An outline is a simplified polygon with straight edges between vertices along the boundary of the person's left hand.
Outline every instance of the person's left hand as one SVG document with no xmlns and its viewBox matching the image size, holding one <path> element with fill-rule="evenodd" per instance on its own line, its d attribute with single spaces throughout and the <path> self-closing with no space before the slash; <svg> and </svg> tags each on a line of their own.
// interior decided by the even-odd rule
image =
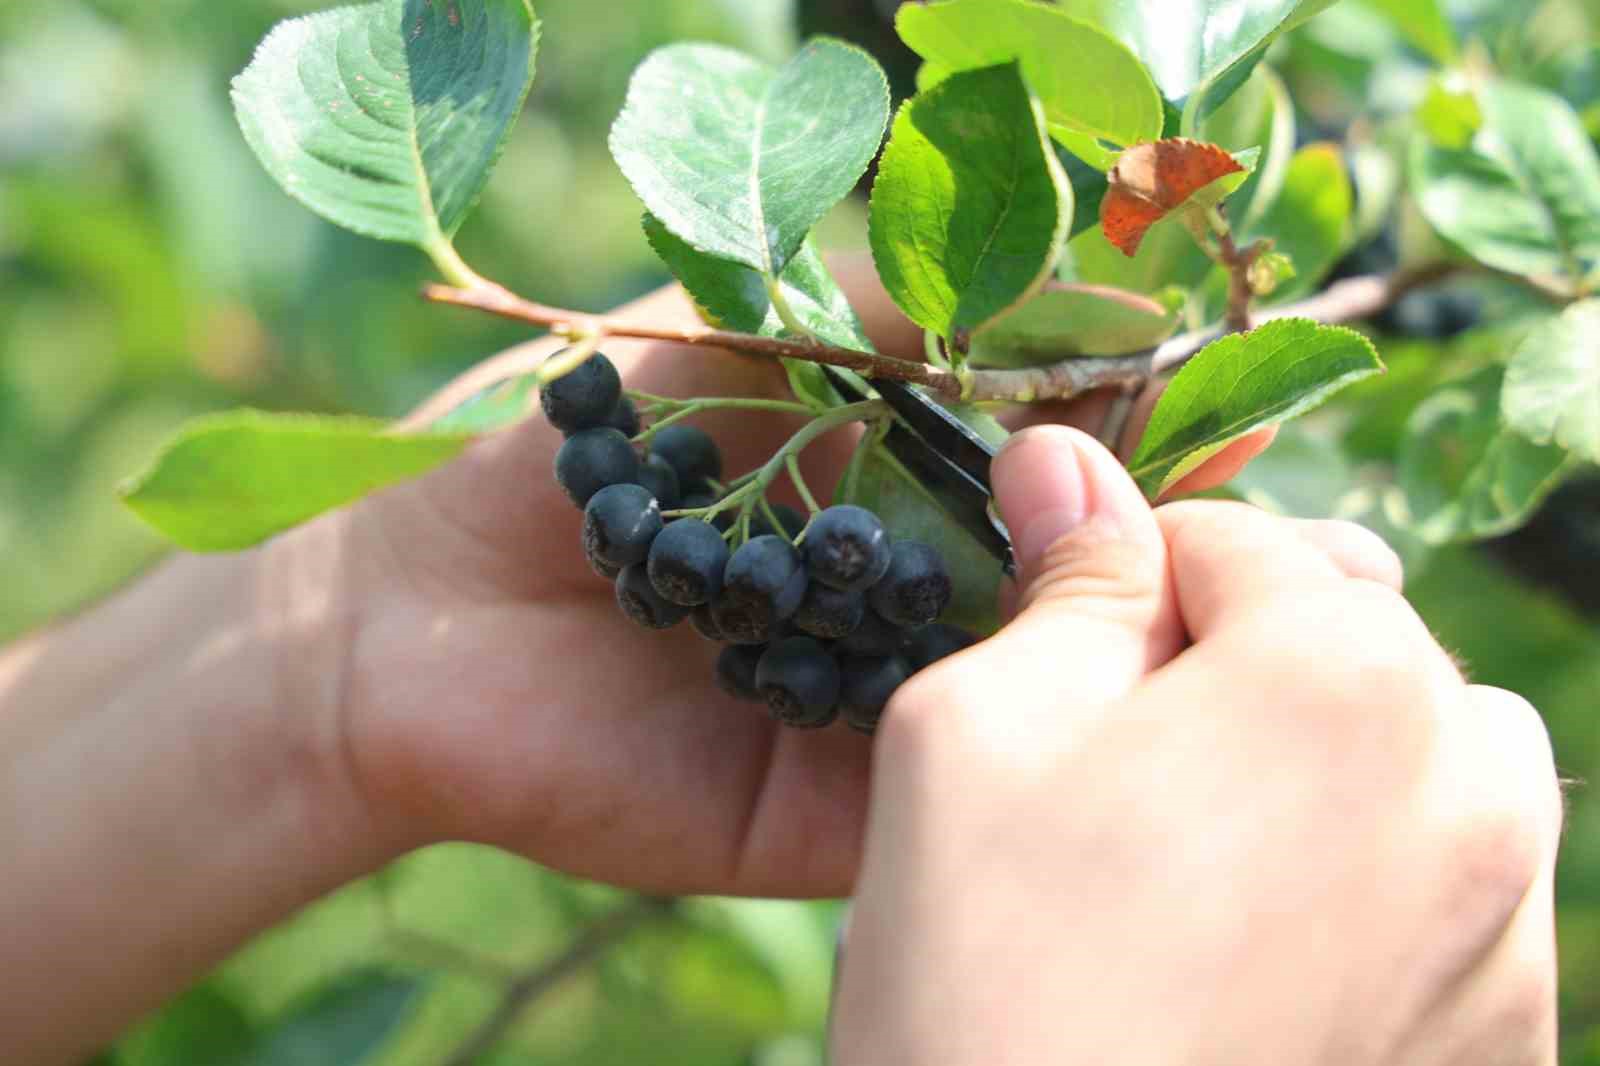
<svg viewBox="0 0 1600 1066">
<path fill-rule="evenodd" d="M 790 731 L 718 691 L 713 679 L 714 649 L 685 625 L 661 634 L 638 630 L 617 609 L 611 584 L 590 572 L 580 549 L 581 516 L 555 483 L 551 466 L 562 436 L 539 417 L 481 441 L 448 467 L 279 539 L 263 555 L 270 577 L 299 609 L 315 600 L 319 618 L 295 663 L 297 689 L 314 701 L 371 832 L 387 855 L 444 838 L 501 845 L 571 873 L 661 893 L 704 892 L 799 896 L 844 894 L 854 879 L 866 803 L 870 742 L 843 727 L 817 733 Z M 677 396 L 783 396 L 784 376 L 772 362 L 667 344 L 614 340 L 602 346 L 632 389 Z M 761 464 L 800 424 L 793 418 L 725 411 L 699 421 L 721 444 L 730 473 Z M 875 285 L 869 263 L 841 262 L 841 274 L 880 351 L 915 358 L 922 340 Z M 441 394 L 412 421 L 428 421 L 487 380 L 540 363 L 558 345 L 542 341 L 511 352 Z M 807 450 L 804 466 L 814 486 L 832 486 L 851 447 L 851 434 L 840 431 Z M 668 288 L 619 313 L 657 324 L 695 321 L 695 312 L 679 290 Z M 1196 488 L 1226 480 L 1271 438 L 1261 435 L 1212 460 L 1186 487 Z M 1064 420 L 1094 427 L 1105 409 L 1105 397 L 1091 397 L 1063 409 Z"/>
</svg>

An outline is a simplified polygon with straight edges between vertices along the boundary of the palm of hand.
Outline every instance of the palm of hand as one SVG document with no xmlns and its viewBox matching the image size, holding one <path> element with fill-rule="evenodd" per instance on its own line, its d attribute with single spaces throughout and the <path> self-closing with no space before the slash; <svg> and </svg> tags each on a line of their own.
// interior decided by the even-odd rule
<svg viewBox="0 0 1600 1066">
<path fill-rule="evenodd" d="M 567 872 L 660 893 L 707 892 L 799 896 L 844 894 L 853 882 L 866 809 L 871 742 L 847 729 L 793 732 L 720 692 L 713 682 L 714 648 L 685 625 L 663 634 L 638 630 L 619 613 L 610 584 L 589 572 L 579 549 L 581 516 L 554 482 L 551 464 L 561 436 L 539 417 L 474 445 L 461 459 L 424 480 L 382 494 L 343 514 L 320 550 L 335 552 L 346 621 L 336 727 L 348 769 L 386 852 L 395 853 L 438 840 L 465 839 L 503 846 Z M 665 344 L 615 341 L 604 346 L 632 389 L 677 396 L 782 396 L 783 376 L 772 364 Z M 700 423 L 720 442 L 731 473 L 757 467 L 799 426 L 793 418 L 724 412 Z M 921 339 L 875 289 L 857 287 L 867 328 L 882 351 L 912 353 Z M 422 421 L 475 388 L 473 381 L 540 362 L 554 347 L 545 341 L 506 354 L 449 390 L 418 414 Z M 813 485 L 833 485 L 851 447 L 849 432 L 834 433 L 807 451 L 802 462 Z M 655 323 L 693 321 L 694 310 L 669 289 L 623 311 Z M 1101 397 L 1068 408 L 1069 421 L 1089 423 L 1104 409 Z"/>
</svg>

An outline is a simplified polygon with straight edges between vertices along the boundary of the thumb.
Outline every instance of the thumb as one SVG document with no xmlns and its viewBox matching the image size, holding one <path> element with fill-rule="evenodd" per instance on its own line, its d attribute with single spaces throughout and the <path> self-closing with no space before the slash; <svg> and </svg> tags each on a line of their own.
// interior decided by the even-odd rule
<svg viewBox="0 0 1600 1066">
<path fill-rule="evenodd" d="M 1168 661 L 1182 646 L 1183 632 L 1168 574 L 1166 544 L 1150 507 L 1122 465 L 1103 445 L 1081 431 L 1061 426 L 1037 426 L 1014 436 L 995 460 L 992 473 L 997 506 L 1013 537 L 1019 569 L 1018 614 L 998 635 L 982 647 L 1002 663 L 1009 682 L 1040 694 L 1067 689 L 1075 702 L 1097 704 L 1124 696 L 1148 671 Z"/>
</svg>

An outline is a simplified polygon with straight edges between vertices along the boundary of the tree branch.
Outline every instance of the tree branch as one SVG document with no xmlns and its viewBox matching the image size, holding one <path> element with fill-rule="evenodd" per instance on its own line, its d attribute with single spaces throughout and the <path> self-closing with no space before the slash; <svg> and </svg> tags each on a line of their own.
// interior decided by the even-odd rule
<svg viewBox="0 0 1600 1066">
<path fill-rule="evenodd" d="M 424 297 L 432 302 L 474 309 L 547 328 L 560 335 L 578 338 L 610 336 L 649 339 L 827 364 L 854 370 L 869 378 L 885 378 L 921 385 L 945 400 L 1032 402 L 1069 399 L 1102 388 L 1133 389 L 1156 376 L 1179 367 L 1233 327 L 1233 323 L 1179 335 L 1154 348 L 1121 356 L 1068 358 L 1055 363 L 1020 370 L 970 370 L 962 374 L 921 363 L 856 350 L 701 327 L 683 329 L 649 326 L 531 303 L 492 283 L 463 290 L 434 284 L 424 288 Z M 1409 292 L 1470 268 L 1443 262 L 1388 275 L 1370 275 L 1341 281 L 1308 299 L 1255 314 L 1254 324 L 1289 317 L 1307 318 L 1327 324 L 1342 324 L 1374 316 Z M 1237 255 L 1251 257 L 1250 248 Z"/>
<path fill-rule="evenodd" d="M 673 899 L 640 897 L 618 908 L 586 929 L 564 952 L 537 965 L 509 983 L 494 1011 L 455 1050 L 445 1062 L 445 1066 L 469 1066 L 491 1050 L 541 997 L 572 974 L 588 965 L 646 921 L 669 912 L 676 905 Z"/>
<path fill-rule="evenodd" d="M 959 398 L 963 389 L 958 374 L 926 364 L 856 350 L 721 330 L 710 327 L 676 328 L 654 327 L 532 303 L 493 283 L 465 289 L 430 284 L 423 289 L 423 297 L 432 302 L 479 310 L 502 317 L 549 328 L 552 332 L 570 337 L 605 336 L 650 339 L 826 364 L 856 371 L 866 377 L 887 378 L 924 386 L 947 399 Z"/>
</svg>

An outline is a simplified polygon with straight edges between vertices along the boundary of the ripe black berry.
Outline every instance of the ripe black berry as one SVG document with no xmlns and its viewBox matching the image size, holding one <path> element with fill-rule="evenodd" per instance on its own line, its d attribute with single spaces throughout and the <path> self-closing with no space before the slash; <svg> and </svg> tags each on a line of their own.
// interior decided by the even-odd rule
<svg viewBox="0 0 1600 1066">
<path fill-rule="evenodd" d="M 716 664 L 716 678 L 719 685 L 724 691 L 738 699 L 755 702 L 762 702 L 764 698 L 755 683 L 758 665 L 766 650 L 766 645 L 734 645 L 726 648 L 719 654 Z"/>
<path fill-rule="evenodd" d="M 708 480 L 721 479 L 722 461 L 720 453 L 713 439 L 701 429 L 679 422 L 662 430 L 651 440 L 650 451 L 670 464 L 677 473 L 682 492 L 691 494 L 702 490 Z"/>
<path fill-rule="evenodd" d="M 640 462 L 628 440 L 619 431 L 608 428 L 582 430 L 569 437 L 558 452 L 555 461 L 556 479 L 578 507 L 584 507 L 599 490 L 612 485 L 637 483 Z"/>
<path fill-rule="evenodd" d="M 691 625 L 701 637 L 710 641 L 720 643 L 725 641 L 725 636 L 715 618 L 712 604 L 708 603 L 693 608 L 690 618 Z"/>
<path fill-rule="evenodd" d="M 713 604 L 713 615 L 726 640 L 741 644 L 764 643 L 773 637 L 779 624 L 794 613 L 804 597 L 807 580 L 798 552 L 784 539 L 774 534 L 751 539 L 732 554 L 724 573 L 723 590 Z"/>
<path fill-rule="evenodd" d="M 840 669 L 832 656 L 816 641 L 808 637 L 790 637 L 773 644 L 760 659 L 756 674 L 757 687 L 774 715 L 786 725 L 801 728 L 819 728 L 830 724 L 835 718 L 841 683 Z"/>
<path fill-rule="evenodd" d="M 808 585 L 805 596 L 793 617 L 794 624 L 802 632 L 821 639 L 833 640 L 845 637 L 860 627 L 866 613 L 865 597 L 862 593 L 841 591 L 813 581 Z"/>
<path fill-rule="evenodd" d="M 698 519 L 687 518 L 675 521 L 664 529 L 649 548 L 648 571 L 650 579 L 657 592 L 670 602 L 686 606 L 696 606 L 708 603 L 719 594 L 730 556 L 726 543 L 714 527 Z"/>
<path fill-rule="evenodd" d="M 937 623 L 911 631 L 906 641 L 904 653 L 914 673 L 936 662 L 977 643 L 978 639 L 974 634 L 953 625 Z"/>
<path fill-rule="evenodd" d="M 812 579 L 834 588 L 847 591 L 859 591 L 870 587 L 883 577 L 891 562 L 890 540 L 881 522 L 871 511 L 852 505 L 829 507 L 814 518 L 807 532 L 803 547 L 808 571 Z"/>
<path fill-rule="evenodd" d="M 584 550 L 591 563 L 598 562 L 619 568 L 643 561 L 649 556 L 652 543 L 663 530 L 661 510 L 656 500 L 648 490 L 638 485 L 619 484 L 607 486 L 594 494 L 585 508 L 583 531 Z"/>
<path fill-rule="evenodd" d="M 550 423 L 565 433 L 570 434 L 588 429 L 606 426 L 622 397 L 620 376 L 611 361 L 603 354 L 595 353 L 573 370 L 542 388 L 540 398 L 542 407 Z M 557 353 L 551 360 L 563 358 L 563 353 Z"/>
<path fill-rule="evenodd" d="M 679 502 L 678 509 L 687 510 L 703 510 L 714 505 L 718 499 L 713 493 L 697 493 L 684 496 Z M 716 517 L 721 518 L 722 514 Z"/>
<path fill-rule="evenodd" d="M 596 575 L 607 580 L 615 580 L 620 574 L 622 568 L 614 566 L 589 556 L 588 561 L 591 568 Z"/>
<path fill-rule="evenodd" d="M 869 609 L 865 612 L 860 624 L 851 632 L 840 640 L 838 649 L 841 653 L 858 656 L 881 657 L 892 655 L 899 651 L 907 635 L 905 630 L 879 616 L 876 612 Z"/>
<path fill-rule="evenodd" d="M 641 430 L 640 416 L 632 400 L 624 394 L 603 424 L 605 427 L 614 428 L 630 439 L 638 435 Z"/>
<path fill-rule="evenodd" d="M 651 454 L 641 463 L 638 482 L 656 498 L 662 510 L 667 511 L 679 508 L 680 495 L 678 479 L 676 473 L 668 463 L 657 455 Z"/>
<path fill-rule="evenodd" d="M 900 541 L 894 544 L 890 566 L 882 578 L 869 594 L 870 605 L 888 621 L 910 628 L 933 623 L 948 605 L 953 595 L 953 585 L 940 553 L 930 546 L 916 541 Z"/>
<path fill-rule="evenodd" d="M 671 603 L 660 597 L 651 584 L 644 563 L 635 563 L 622 570 L 616 582 L 616 596 L 618 604 L 626 615 L 637 624 L 648 629 L 668 629 L 680 622 L 689 615 L 689 608 Z"/>
<path fill-rule="evenodd" d="M 840 660 L 841 686 L 839 704 L 840 715 L 853 729 L 870 734 L 875 731 L 884 709 L 896 690 L 905 682 L 912 672 L 907 662 L 899 656 L 868 658 L 851 656 Z"/>
<path fill-rule="evenodd" d="M 753 514 L 751 525 L 751 536 L 755 536 L 782 533 L 791 541 L 798 536 L 807 525 L 807 518 L 794 508 L 783 504 L 772 504 L 771 508 L 778 519 L 781 529 L 775 527 L 762 508 L 758 507 Z"/>
</svg>

